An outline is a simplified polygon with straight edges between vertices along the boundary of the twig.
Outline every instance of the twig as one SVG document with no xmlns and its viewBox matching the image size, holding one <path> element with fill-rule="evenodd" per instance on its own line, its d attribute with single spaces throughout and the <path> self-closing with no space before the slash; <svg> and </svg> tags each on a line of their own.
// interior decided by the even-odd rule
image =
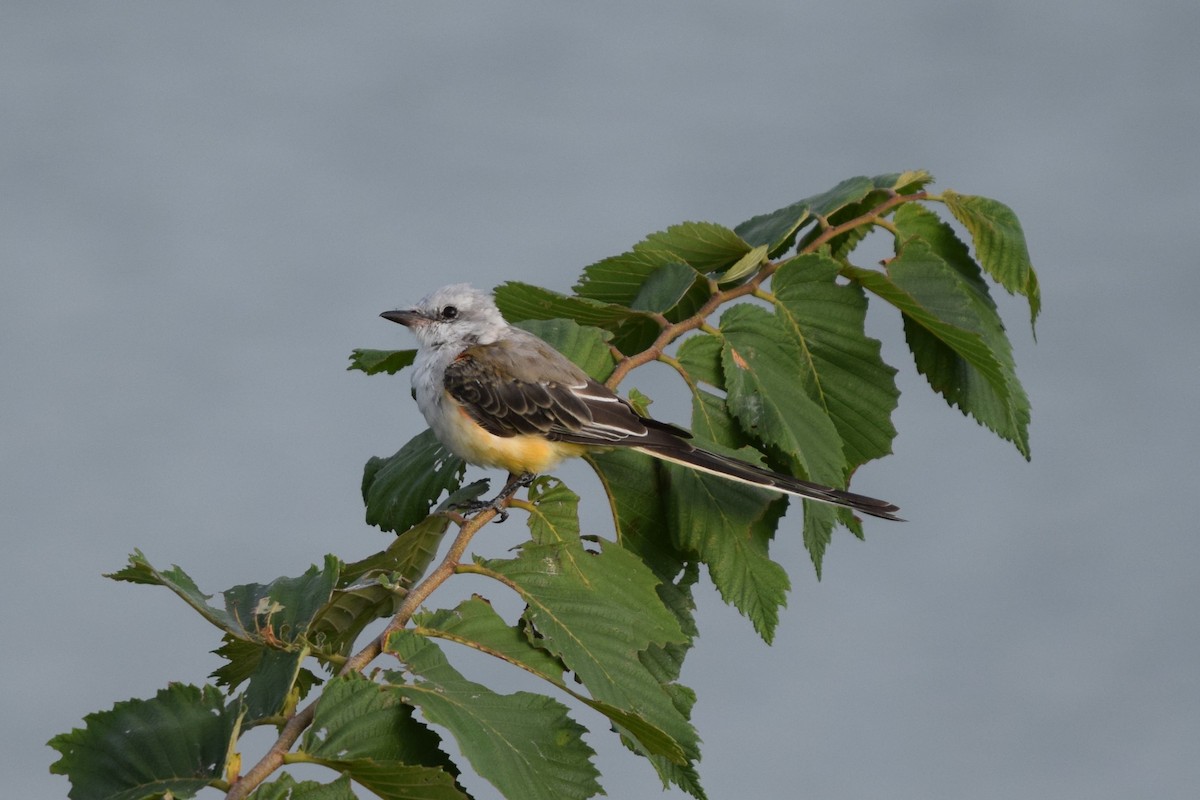
<svg viewBox="0 0 1200 800">
<path fill-rule="evenodd" d="M 406 595 L 401 605 L 385 629 L 344 664 L 337 675 L 341 676 L 354 672 L 362 672 L 368 664 L 383 652 L 389 636 L 406 625 L 422 602 L 453 574 L 473 536 L 498 513 L 498 509 L 489 508 L 465 521 L 446 555 L 435 570 L 431 572 Z M 290 718 L 282 729 L 276 741 L 261 759 L 232 785 L 226 796 L 226 800 L 243 800 L 279 767 L 283 765 L 285 754 L 289 752 L 304 730 L 312 724 L 319 697 Z"/>
</svg>

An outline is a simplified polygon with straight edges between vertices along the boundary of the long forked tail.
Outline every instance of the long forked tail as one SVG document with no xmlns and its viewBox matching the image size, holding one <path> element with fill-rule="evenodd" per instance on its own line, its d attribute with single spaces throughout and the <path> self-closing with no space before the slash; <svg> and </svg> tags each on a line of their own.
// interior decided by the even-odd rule
<svg viewBox="0 0 1200 800">
<path fill-rule="evenodd" d="M 864 514 L 895 521 L 904 521 L 895 514 L 900 508 L 889 502 L 825 486 L 754 466 L 748 463 L 694 447 L 685 442 L 661 445 L 641 446 L 634 449 L 656 458 L 746 484 L 774 490 L 816 501 L 850 508 Z"/>
</svg>

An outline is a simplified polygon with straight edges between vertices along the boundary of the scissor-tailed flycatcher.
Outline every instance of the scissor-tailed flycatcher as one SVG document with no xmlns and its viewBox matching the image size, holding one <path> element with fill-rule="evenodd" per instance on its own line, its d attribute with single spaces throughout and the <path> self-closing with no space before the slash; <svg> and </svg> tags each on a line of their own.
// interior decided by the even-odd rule
<svg viewBox="0 0 1200 800">
<path fill-rule="evenodd" d="M 625 446 L 657 458 L 744 483 L 849 508 L 870 515 L 897 521 L 897 505 L 798 479 L 692 446 L 687 430 L 638 415 L 629 403 L 592 378 L 541 338 L 506 323 L 490 296 L 462 283 L 435 290 L 412 309 L 383 312 L 384 318 L 407 326 L 420 341 L 411 380 L 417 405 L 443 446 L 473 465 L 506 469 L 516 477 L 546 472 L 565 458 L 600 449 Z"/>
</svg>

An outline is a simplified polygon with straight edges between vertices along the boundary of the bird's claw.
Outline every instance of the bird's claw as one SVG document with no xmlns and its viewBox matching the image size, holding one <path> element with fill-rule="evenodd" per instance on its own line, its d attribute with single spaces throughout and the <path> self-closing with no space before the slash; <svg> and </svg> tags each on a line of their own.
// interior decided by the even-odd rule
<svg viewBox="0 0 1200 800">
<path fill-rule="evenodd" d="M 455 505 L 451 507 L 465 516 L 473 515 L 490 509 L 496 511 L 496 516 L 491 522 L 502 523 L 510 517 L 507 508 L 508 502 L 518 489 L 529 486 L 537 476 L 527 473 L 511 479 L 497 496 L 490 500 L 469 502 Z"/>
</svg>

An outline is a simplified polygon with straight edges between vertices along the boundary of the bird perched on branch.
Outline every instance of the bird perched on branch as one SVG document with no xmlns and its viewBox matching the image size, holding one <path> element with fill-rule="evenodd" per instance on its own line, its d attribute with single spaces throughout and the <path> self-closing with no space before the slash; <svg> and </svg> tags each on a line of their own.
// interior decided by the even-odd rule
<svg viewBox="0 0 1200 800">
<path fill-rule="evenodd" d="M 488 503 L 501 511 L 512 493 L 564 459 L 596 450 L 623 447 L 723 478 L 853 510 L 885 519 L 897 520 L 898 507 L 888 502 L 799 479 L 693 446 L 689 431 L 639 415 L 627 401 L 596 381 L 543 339 L 507 323 L 489 295 L 462 283 L 434 290 L 411 309 L 382 312 L 381 317 L 407 326 L 420 342 L 411 379 L 417 405 L 440 442 L 457 456 L 476 466 L 507 469 L 511 477 L 503 493 Z"/>
</svg>

